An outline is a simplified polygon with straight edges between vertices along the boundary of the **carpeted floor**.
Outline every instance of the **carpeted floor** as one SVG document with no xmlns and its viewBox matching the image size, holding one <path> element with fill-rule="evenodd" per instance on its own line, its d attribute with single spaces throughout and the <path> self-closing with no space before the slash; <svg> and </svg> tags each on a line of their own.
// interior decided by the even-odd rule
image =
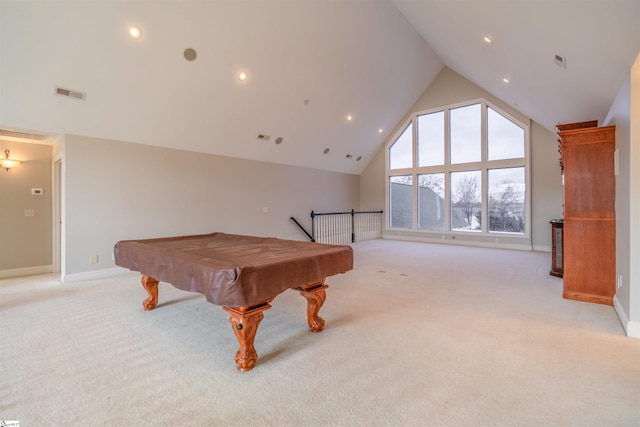
<svg viewBox="0 0 640 427">
<path fill-rule="evenodd" d="M 238 345 L 222 308 L 207 303 L 201 295 L 183 292 L 161 282 L 159 307 L 146 313 L 140 306 L 146 295 L 135 272 L 106 279 L 61 285 L 53 275 L 0 280 L 0 363 L 0 420 L 19 420 L 21 426 L 183 425 L 206 426 L 640 426 L 640 340 L 627 338 L 612 307 L 562 299 L 562 280 L 548 275 L 551 254 L 379 240 L 354 244 L 355 270 L 328 279 L 327 301 L 319 314 L 326 320 L 325 330 L 315 335 L 306 326 L 306 302 L 297 292 L 289 291 L 275 299 L 260 326 L 254 343 L 260 357 L 252 372 L 237 372 L 233 358 Z"/>
</svg>

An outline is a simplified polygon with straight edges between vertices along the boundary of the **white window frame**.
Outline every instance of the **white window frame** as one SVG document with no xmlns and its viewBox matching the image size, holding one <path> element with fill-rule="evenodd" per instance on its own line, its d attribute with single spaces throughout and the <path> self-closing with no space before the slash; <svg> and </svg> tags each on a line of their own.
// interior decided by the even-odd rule
<svg viewBox="0 0 640 427">
<path fill-rule="evenodd" d="M 501 240 L 509 240 L 521 244 L 527 239 L 530 245 L 532 220 L 531 211 L 531 172 L 530 124 L 526 123 L 489 101 L 481 98 L 413 113 L 385 145 L 385 206 L 385 234 L 440 240 L 465 236 L 485 247 L 484 243 L 497 243 Z M 488 169 L 525 167 L 525 229 L 523 233 L 513 233 L 488 230 Z M 482 218 L 481 231 L 467 231 L 451 230 L 450 172 L 481 170 Z M 450 109 L 481 103 L 481 161 L 461 164 L 450 164 Z M 524 158 L 487 161 L 487 110 L 488 106 L 524 130 Z M 445 217 L 444 230 L 427 230 L 418 228 L 419 215 L 418 208 L 418 176 L 431 173 L 445 173 Z M 417 120 L 418 116 L 444 110 L 445 140 L 445 165 L 418 167 Z M 412 228 L 391 227 L 390 196 L 389 198 L 390 176 L 410 175 L 413 177 L 412 200 Z M 413 164 L 411 168 L 397 169 L 390 169 L 389 149 L 412 122 L 412 142 Z"/>
</svg>

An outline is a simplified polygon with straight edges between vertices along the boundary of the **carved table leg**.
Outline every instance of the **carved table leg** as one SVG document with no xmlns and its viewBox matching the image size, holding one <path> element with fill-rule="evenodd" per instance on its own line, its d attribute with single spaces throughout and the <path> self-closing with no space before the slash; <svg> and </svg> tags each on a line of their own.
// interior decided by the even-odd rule
<svg viewBox="0 0 640 427">
<path fill-rule="evenodd" d="M 143 286 L 147 292 L 149 296 L 147 299 L 143 300 L 142 305 L 145 311 L 154 309 L 158 302 L 158 285 L 159 281 L 149 276 L 142 275 L 141 281 Z"/>
<path fill-rule="evenodd" d="M 309 327 L 311 328 L 313 332 L 320 332 L 324 328 L 325 320 L 318 316 L 319 311 L 326 299 L 326 293 L 325 289 L 329 287 L 322 282 L 313 286 L 304 288 L 302 287 L 296 288 L 307 301 L 307 318 Z"/>
<path fill-rule="evenodd" d="M 229 313 L 228 319 L 232 327 L 240 346 L 235 356 L 235 361 L 240 371 L 248 371 L 253 368 L 258 358 L 258 355 L 254 347 L 254 340 L 259 325 L 264 316 L 263 312 L 271 307 L 269 303 L 272 299 L 252 307 L 223 307 L 223 309 Z"/>
</svg>

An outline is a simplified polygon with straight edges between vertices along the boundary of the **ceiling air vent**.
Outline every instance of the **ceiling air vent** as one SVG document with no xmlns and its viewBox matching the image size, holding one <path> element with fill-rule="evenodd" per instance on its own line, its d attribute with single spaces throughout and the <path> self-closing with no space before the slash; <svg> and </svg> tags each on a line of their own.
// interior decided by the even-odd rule
<svg viewBox="0 0 640 427">
<path fill-rule="evenodd" d="M 55 87 L 55 93 L 58 95 L 64 96 L 84 101 L 86 98 L 86 92 L 84 92 L 76 91 L 59 87 Z"/>
<path fill-rule="evenodd" d="M 5 137 L 22 139 L 35 140 L 43 140 L 48 136 L 46 135 L 15 131 L 10 130 L 6 129 L 0 129 L 0 137 Z"/>
<path fill-rule="evenodd" d="M 558 66 L 562 68 L 566 69 L 566 58 L 557 54 L 554 54 L 554 63 Z"/>
</svg>

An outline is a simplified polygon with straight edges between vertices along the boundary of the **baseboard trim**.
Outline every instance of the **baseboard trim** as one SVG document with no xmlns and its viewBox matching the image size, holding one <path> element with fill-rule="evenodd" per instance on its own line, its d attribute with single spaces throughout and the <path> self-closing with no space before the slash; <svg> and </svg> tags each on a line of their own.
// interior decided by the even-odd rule
<svg viewBox="0 0 640 427">
<path fill-rule="evenodd" d="M 44 265 L 42 266 L 28 267 L 16 269 L 0 270 L 0 279 L 16 277 L 29 276 L 49 273 L 53 272 L 53 265 Z"/>
<path fill-rule="evenodd" d="M 64 275 L 61 279 L 62 283 L 75 283 L 90 280 L 102 279 L 119 275 L 130 273 L 130 270 L 118 267 L 114 267 L 116 268 L 111 268 L 79 273 L 71 274 Z"/>
<path fill-rule="evenodd" d="M 628 317 L 617 297 L 617 295 L 614 295 L 613 302 L 613 306 L 626 333 L 630 337 L 636 338 L 640 338 L 640 322 L 635 322 L 629 321 Z"/>
<path fill-rule="evenodd" d="M 626 332 L 627 330 L 627 336 L 635 338 L 640 339 L 640 322 L 633 322 L 629 321 L 627 324 Z"/>
<path fill-rule="evenodd" d="M 533 249 L 531 245 L 527 244 L 496 243 L 487 241 L 478 241 L 459 239 L 454 241 L 455 237 L 443 239 L 397 234 L 383 234 L 380 238 L 388 240 L 407 241 L 428 243 L 478 247 L 486 248 L 519 250 L 528 251 L 532 251 Z"/>
</svg>

